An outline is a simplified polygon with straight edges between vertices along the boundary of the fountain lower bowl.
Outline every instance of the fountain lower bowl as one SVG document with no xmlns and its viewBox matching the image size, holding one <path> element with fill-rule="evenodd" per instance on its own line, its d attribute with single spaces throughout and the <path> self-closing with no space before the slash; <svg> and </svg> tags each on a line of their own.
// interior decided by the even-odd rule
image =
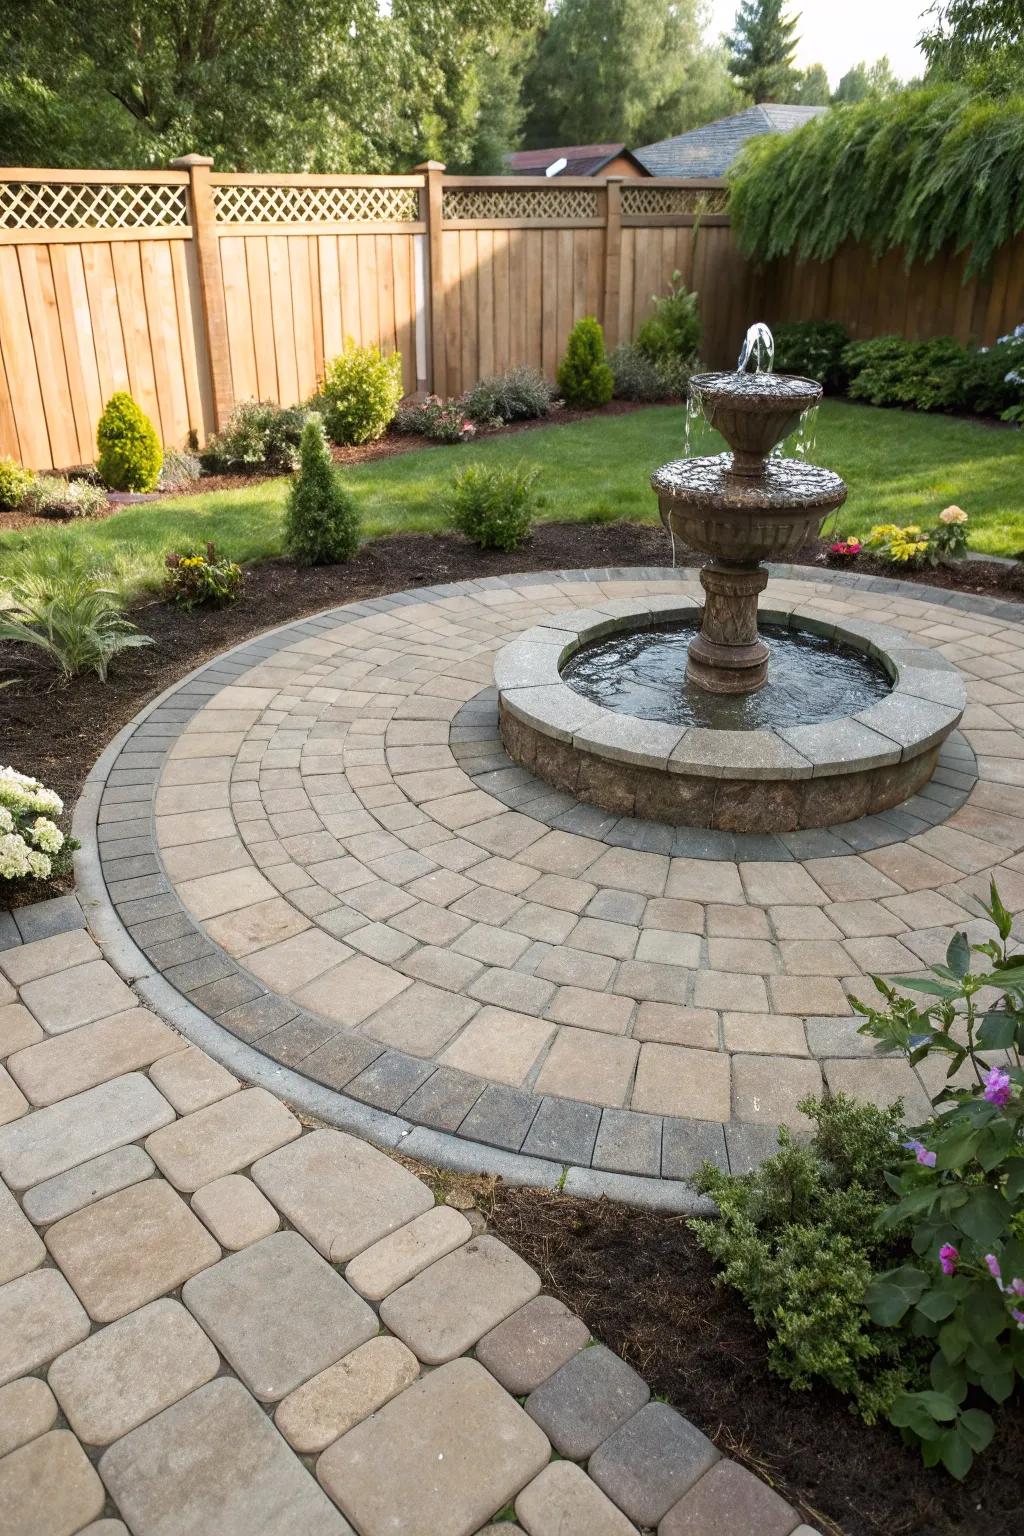
<svg viewBox="0 0 1024 1536">
<path fill-rule="evenodd" d="M 767 459 L 756 477 L 734 472 L 732 454 L 714 456 L 673 461 L 662 466 L 651 478 L 664 526 L 684 544 L 721 560 L 745 564 L 787 558 L 817 538 L 824 519 L 844 503 L 848 491 L 842 479 L 831 471 L 796 460 Z"/>
<path fill-rule="evenodd" d="M 877 658 L 892 680 L 891 692 L 853 714 L 809 724 L 745 730 L 716 729 L 643 718 L 605 708 L 574 690 L 562 677 L 562 667 L 581 648 L 612 633 L 700 621 L 700 605 L 684 597 L 623 601 L 556 615 L 504 647 L 495 658 L 501 732 L 508 755 L 554 787 L 613 813 L 681 825 L 744 832 L 776 833 L 835 825 L 894 807 L 917 791 L 932 775 L 940 746 L 960 720 L 965 703 L 964 681 L 944 656 L 915 644 L 912 636 L 884 626 L 850 621 L 835 623 L 795 610 L 763 608 L 761 621 L 827 637 Z"/>
</svg>

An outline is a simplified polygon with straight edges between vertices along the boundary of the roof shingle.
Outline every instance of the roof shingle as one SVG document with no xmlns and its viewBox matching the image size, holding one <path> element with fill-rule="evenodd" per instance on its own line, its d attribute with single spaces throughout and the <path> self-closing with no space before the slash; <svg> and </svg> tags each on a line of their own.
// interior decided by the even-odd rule
<svg viewBox="0 0 1024 1536">
<path fill-rule="evenodd" d="M 763 103 L 688 132 L 637 149 L 634 153 L 651 174 L 658 176 L 699 177 L 719 177 L 725 174 L 743 145 L 749 138 L 769 133 L 792 131 L 828 109 L 824 107 Z"/>
</svg>

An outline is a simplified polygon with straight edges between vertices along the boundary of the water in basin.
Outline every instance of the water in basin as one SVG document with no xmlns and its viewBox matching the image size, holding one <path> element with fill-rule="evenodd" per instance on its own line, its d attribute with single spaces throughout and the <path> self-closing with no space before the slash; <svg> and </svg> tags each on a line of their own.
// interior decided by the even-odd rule
<svg viewBox="0 0 1024 1536">
<path fill-rule="evenodd" d="M 668 624 L 646 629 L 622 631 L 599 640 L 575 653 L 562 669 L 563 681 L 582 695 L 610 710 L 646 719 L 722 730 L 749 730 L 817 723 L 853 714 L 888 694 L 892 682 L 879 662 L 865 654 L 821 636 L 772 625 L 761 625 L 759 632 L 771 651 L 767 684 L 756 692 L 744 694 L 715 694 L 684 680 L 688 647 L 698 630 L 688 625 Z"/>
</svg>

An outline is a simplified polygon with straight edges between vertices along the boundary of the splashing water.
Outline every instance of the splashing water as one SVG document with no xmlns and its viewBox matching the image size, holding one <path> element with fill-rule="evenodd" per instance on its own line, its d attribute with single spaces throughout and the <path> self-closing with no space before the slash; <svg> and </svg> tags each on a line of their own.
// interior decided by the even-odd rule
<svg viewBox="0 0 1024 1536">
<path fill-rule="evenodd" d="M 770 328 L 763 322 L 756 322 L 748 328 L 740 353 L 737 366 L 737 372 L 746 372 L 752 359 L 756 373 L 772 373 L 774 364 L 774 339 Z"/>
<path fill-rule="evenodd" d="M 795 458 L 810 462 L 816 449 L 817 429 L 819 406 L 815 405 L 807 408 L 802 414 L 794 431 L 771 450 L 770 457 L 774 459 Z"/>
</svg>

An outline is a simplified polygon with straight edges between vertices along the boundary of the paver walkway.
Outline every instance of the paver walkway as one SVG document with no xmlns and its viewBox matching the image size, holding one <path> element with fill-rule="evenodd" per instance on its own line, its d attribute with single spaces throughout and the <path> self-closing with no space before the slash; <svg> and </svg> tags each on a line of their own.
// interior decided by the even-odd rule
<svg viewBox="0 0 1024 1536">
<path fill-rule="evenodd" d="M 361 1536 L 468 1536 L 483 1529 L 541 1536 L 623 1536 L 656 1527 L 662 1536 L 727 1529 L 739 1536 L 791 1536 L 799 1515 L 671 1409 L 650 1401 L 650 1388 L 559 1303 L 541 1294 L 537 1273 L 460 1211 L 436 1204 L 427 1185 L 382 1152 L 335 1129 L 309 1127 L 267 1090 L 247 1086 L 142 1006 L 64 902 L 18 915 L 24 931 L 54 932 L 21 945 L 13 922 L 5 925 L 0 953 L 0 1450 L 1 1536 Z"/>
</svg>

